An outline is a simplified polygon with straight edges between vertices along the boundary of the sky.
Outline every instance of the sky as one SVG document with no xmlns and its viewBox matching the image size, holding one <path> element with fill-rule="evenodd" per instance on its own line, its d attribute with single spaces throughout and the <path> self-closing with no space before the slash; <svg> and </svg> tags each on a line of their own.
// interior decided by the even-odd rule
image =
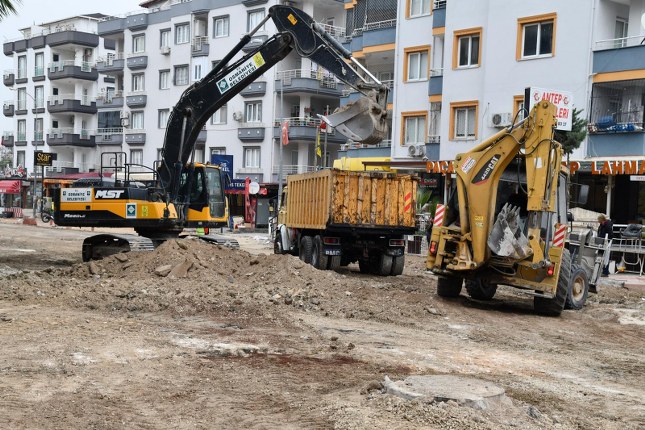
<svg viewBox="0 0 645 430">
<path fill-rule="evenodd" d="M 22 38 L 19 29 L 73 16 L 92 13 L 102 13 L 108 15 L 117 15 L 141 9 L 138 4 L 143 0 L 115 0 L 103 1 L 55 0 L 23 0 L 19 5 L 14 1 L 19 14 L 6 17 L 0 21 L 0 37 L 2 43 Z M 14 57 L 7 57 L 0 51 L 0 71 L 14 69 Z M 15 100 L 15 94 L 6 87 L 0 83 L 0 104 L 6 100 Z M 12 129 L 12 120 L 0 114 L 0 132 Z"/>
</svg>

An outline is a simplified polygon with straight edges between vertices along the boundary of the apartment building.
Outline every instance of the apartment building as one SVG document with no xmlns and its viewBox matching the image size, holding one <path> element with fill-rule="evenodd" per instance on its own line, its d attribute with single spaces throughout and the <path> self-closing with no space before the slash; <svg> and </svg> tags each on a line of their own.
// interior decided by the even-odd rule
<svg viewBox="0 0 645 430">
<path fill-rule="evenodd" d="M 101 84 L 97 98 L 98 120 L 96 142 L 99 153 L 122 151 L 129 157 L 129 162 L 152 166 L 160 157 L 169 113 L 184 91 L 193 83 L 201 79 L 238 43 L 241 37 L 252 30 L 267 16 L 269 8 L 278 2 L 265 0 L 232 1 L 212 0 L 153 0 L 142 3 L 144 10 L 122 17 L 109 17 L 98 24 L 98 34 L 114 45 L 114 50 L 98 59 L 97 68 L 100 75 L 112 78 L 114 82 Z M 344 86 L 328 72 L 293 52 L 284 60 L 232 99 L 210 119 L 199 134 L 195 152 L 195 161 L 210 161 L 213 155 L 233 155 L 233 178 L 249 178 L 259 182 L 274 182 L 278 180 L 281 127 L 287 122 L 289 144 L 283 147 L 283 175 L 311 170 L 323 163 L 315 149 L 320 122 L 316 115 L 337 109 Z M 342 38 L 344 28 L 342 3 L 335 1 L 310 1 L 289 2 L 309 14 L 332 34 Z M 277 31 L 269 19 L 231 63 L 258 47 Z M 326 130 L 321 141 L 327 141 L 327 159 L 334 159 L 339 145 L 346 140 L 332 130 Z"/>
<path fill-rule="evenodd" d="M 95 168 L 93 131 L 96 127 L 96 108 L 95 97 L 100 78 L 94 64 L 104 48 L 101 38 L 97 34 L 97 25 L 103 14 L 91 14 L 53 21 L 21 30 L 23 38 L 3 43 L 3 54 L 14 59 L 14 67 L 3 72 L 3 84 L 13 92 L 14 97 L 3 102 L 3 115 L 13 119 L 13 129 L 3 131 L 3 145 L 13 151 L 14 167 L 22 166 L 31 174 L 33 170 L 33 154 L 35 150 L 57 153 L 57 158 L 50 171 L 84 172 Z"/>
</svg>

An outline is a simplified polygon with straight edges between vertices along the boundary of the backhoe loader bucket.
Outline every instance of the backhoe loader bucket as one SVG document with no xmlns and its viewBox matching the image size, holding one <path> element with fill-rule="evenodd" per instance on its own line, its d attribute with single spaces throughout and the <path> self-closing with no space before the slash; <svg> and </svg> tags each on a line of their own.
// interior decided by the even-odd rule
<svg viewBox="0 0 645 430">
<path fill-rule="evenodd" d="M 520 260 L 532 255 L 532 250 L 528 240 L 522 231 L 519 221 L 519 214 L 520 208 L 509 204 L 505 204 L 499 213 L 487 242 L 490 249 L 498 256 L 509 257 Z"/>
<path fill-rule="evenodd" d="M 370 145 L 374 145 L 380 143 L 383 139 L 387 138 L 388 133 L 387 116 L 387 110 L 377 102 L 375 95 L 371 95 L 362 97 L 357 101 L 339 108 L 333 114 L 326 116 L 319 116 L 322 120 L 334 128 L 345 137 L 355 142 Z"/>
</svg>

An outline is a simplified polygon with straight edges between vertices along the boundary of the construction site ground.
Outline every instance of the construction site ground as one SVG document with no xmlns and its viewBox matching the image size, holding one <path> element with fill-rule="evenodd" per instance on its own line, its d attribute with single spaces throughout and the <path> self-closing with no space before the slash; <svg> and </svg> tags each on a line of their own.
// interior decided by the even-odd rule
<svg viewBox="0 0 645 430">
<path fill-rule="evenodd" d="M 240 241 L 241 250 L 227 249 L 190 239 L 168 241 L 153 252 L 122 254 L 91 263 L 81 262 L 81 244 L 89 229 L 64 229 L 46 225 L 28 226 L 11 219 L 0 221 L 0 429 L 117 429 L 121 428 L 230 429 L 645 429 L 645 290 L 642 282 L 621 283 L 609 278 L 581 311 L 564 311 L 561 317 L 553 318 L 534 315 L 531 297 L 510 288 L 500 288 L 492 302 L 475 301 L 465 295 L 449 300 L 436 297 L 436 278 L 425 271 L 424 258 L 408 254 L 403 276 L 383 277 L 361 274 L 355 264 L 336 272 L 316 270 L 290 255 L 274 255 L 266 233 L 228 233 Z M 477 408 L 435 398 L 409 400 L 386 393 L 382 386 L 386 377 L 396 382 L 413 375 L 454 375 L 472 377 L 504 388 L 506 401 Z"/>
</svg>

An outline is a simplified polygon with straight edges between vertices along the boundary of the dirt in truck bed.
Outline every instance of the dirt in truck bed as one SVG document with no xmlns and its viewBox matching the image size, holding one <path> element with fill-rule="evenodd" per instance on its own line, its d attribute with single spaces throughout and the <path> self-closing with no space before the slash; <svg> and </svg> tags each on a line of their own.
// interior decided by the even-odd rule
<svg viewBox="0 0 645 430">
<path fill-rule="evenodd" d="M 472 300 L 464 293 L 456 300 L 437 298 L 435 277 L 425 272 L 423 257 L 407 255 L 403 276 L 383 277 L 360 274 L 355 264 L 336 272 L 317 270 L 290 255 L 272 255 L 272 245 L 259 236 L 240 235 L 241 250 L 224 248 L 189 239 L 168 241 L 153 252 L 120 254 L 87 264 L 80 261 L 81 242 L 90 231 L 26 226 L 1 222 L 0 231 L 0 428 L 15 429 L 51 428 L 356 429 L 636 429 L 645 428 L 645 295 L 643 290 L 603 285 L 582 311 L 564 311 L 559 319 L 534 315 L 531 298 L 513 289 L 501 288 L 491 303 Z M 481 410 L 453 401 L 409 400 L 384 392 L 385 376 L 396 382 L 413 375 L 442 375 L 472 377 L 504 388 L 507 401 Z"/>
</svg>

